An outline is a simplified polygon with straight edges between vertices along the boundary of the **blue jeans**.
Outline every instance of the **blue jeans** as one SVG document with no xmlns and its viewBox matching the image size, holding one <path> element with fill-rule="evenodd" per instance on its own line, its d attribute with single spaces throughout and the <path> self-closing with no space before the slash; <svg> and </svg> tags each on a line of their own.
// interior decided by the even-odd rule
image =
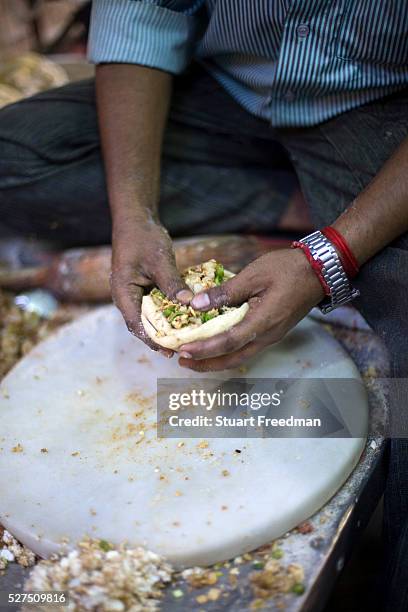
<svg viewBox="0 0 408 612">
<path fill-rule="evenodd" d="M 408 134 L 408 90 L 343 114 L 317 127 L 274 130 L 265 122 L 250 115 L 229 97 L 216 82 L 195 65 L 185 75 L 177 78 L 164 143 L 160 212 L 163 223 L 173 236 L 228 232 L 270 232 L 300 185 L 317 227 L 331 223 L 369 182 Z M 5 108 L 0 113 L 0 222 L 15 233 L 51 239 L 65 246 L 107 243 L 110 239 L 110 220 L 96 118 L 93 81 L 89 80 L 49 91 Z M 392 376 L 408 378 L 408 233 L 382 251 L 364 266 L 355 283 L 362 293 L 356 305 L 390 350 Z M 389 554 L 387 611 L 398 612 L 408 611 L 408 439 L 393 439 L 391 443 L 385 506 L 385 531 Z M 401 405 L 396 408 L 404 412 L 408 406 Z"/>
</svg>

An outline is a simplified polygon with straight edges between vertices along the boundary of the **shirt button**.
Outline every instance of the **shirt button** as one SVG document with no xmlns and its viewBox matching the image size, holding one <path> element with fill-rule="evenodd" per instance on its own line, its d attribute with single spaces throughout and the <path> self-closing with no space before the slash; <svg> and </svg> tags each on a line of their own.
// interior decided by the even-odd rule
<svg viewBox="0 0 408 612">
<path fill-rule="evenodd" d="M 306 38 L 308 35 L 310 31 L 310 27 L 308 25 L 304 24 L 298 26 L 296 31 L 299 38 Z"/>
</svg>

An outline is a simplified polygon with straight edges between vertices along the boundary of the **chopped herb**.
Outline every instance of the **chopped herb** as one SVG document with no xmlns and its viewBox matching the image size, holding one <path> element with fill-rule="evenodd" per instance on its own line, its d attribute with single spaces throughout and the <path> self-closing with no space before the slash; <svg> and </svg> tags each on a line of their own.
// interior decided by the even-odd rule
<svg viewBox="0 0 408 612">
<path fill-rule="evenodd" d="M 188 313 L 180 311 L 174 311 L 176 312 L 172 312 L 168 318 L 168 321 L 171 322 L 178 316 L 180 316 Z"/>
<path fill-rule="evenodd" d="M 214 314 L 216 313 L 204 312 L 200 314 L 202 323 L 204 323 L 212 319 L 218 315 Z"/>
<path fill-rule="evenodd" d="M 292 592 L 299 596 L 304 594 L 305 590 L 305 586 L 301 583 L 296 583 L 292 588 Z"/>
<path fill-rule="evenodd" d="M 284 553 L 282 549 L 278 548 L 277 548 L 272 551 L 272 557 L 275 559 L 280 559 L 283 557 Z"/>
<path fill-rule="evenodd" d="M 163 311 L 163 313 L 165 317 L 169 317 L 169 315 L 173 313 L 175 309 L 175 306 L 171 306 L 167 308 Z"/>
<path fill-rule="evenodd" d="M 215 285 L 219 285 L 223 282 L 224 278 L 224 269 L 223 265 L 218 263 L 216 266 L 215 270 L 214 281 L 217 284 Z"/>
<path fill-rule="evenodd" d="M 162 304 L 165 298 L 165 296 L 159 289 L 155 288 L 151 290 L 150 295 L 153 301 L 156 305 L 160 307 Z"/>
<path fill-rule="evenodd" d="M 257 570 L 262 570 L 264 567 L 264 563 L 261 561 L 254 561 L 252 564 L 253 568 Z"/>
<path fill-rule="evenodd" d="M 109 542 L 105 540 L 100 540 L 99 543 L 99 548 L 106 552 L 110 551 L 112 548 Z"/>
</svg>

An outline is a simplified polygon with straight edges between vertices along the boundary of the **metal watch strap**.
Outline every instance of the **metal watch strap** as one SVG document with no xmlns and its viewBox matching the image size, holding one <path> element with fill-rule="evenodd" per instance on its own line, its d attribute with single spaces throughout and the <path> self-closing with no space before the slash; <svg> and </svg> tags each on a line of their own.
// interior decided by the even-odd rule
<svg viewBox="0 0 408 612">
<path fill-rule="evenodd" d="M 316 231 L 300 240 L 300 241 L 307 246 L 313 259 L 321 263 L 322 267 L 321 271 L 324 279 L 330 291 L 330 295 L 325 297 L 318 305 L 321 311 L 325 314 L 351 301 L 361 293 L 358 290 L 352 287 L 345 272 L 336 250 L 330 241 L 319 231 Z"/>
</svg>

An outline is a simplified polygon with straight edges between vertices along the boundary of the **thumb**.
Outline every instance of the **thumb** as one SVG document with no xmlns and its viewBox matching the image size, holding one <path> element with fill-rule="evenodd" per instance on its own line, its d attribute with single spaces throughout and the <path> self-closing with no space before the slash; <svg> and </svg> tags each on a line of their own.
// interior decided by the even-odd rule
<svg viewBox="0 0 408 612">
<path fill-rule="evenodd" d="M 178 270 L 174 258 L 166 258 L 165 260 L 160 262 L 155 272 L 154 279 L 160 290 L 168 297 L 172 300 L 176 300 L 184 304 L 188 304 L 193 296 L 193 293 L 183 281 Z"/>
<path fill-rule="evenodd" d="M 222 306 L 236 306 L 240 305 L 248 299 L 252 295 L 250 283 L 244 270 L 229 280 L 216 287 L 210 289 L 199 293 L 195 296 L 191 302 L 191 306 L 197 310 L 209 310 L 213 308 L 218 308 Z"/>
</svg>

